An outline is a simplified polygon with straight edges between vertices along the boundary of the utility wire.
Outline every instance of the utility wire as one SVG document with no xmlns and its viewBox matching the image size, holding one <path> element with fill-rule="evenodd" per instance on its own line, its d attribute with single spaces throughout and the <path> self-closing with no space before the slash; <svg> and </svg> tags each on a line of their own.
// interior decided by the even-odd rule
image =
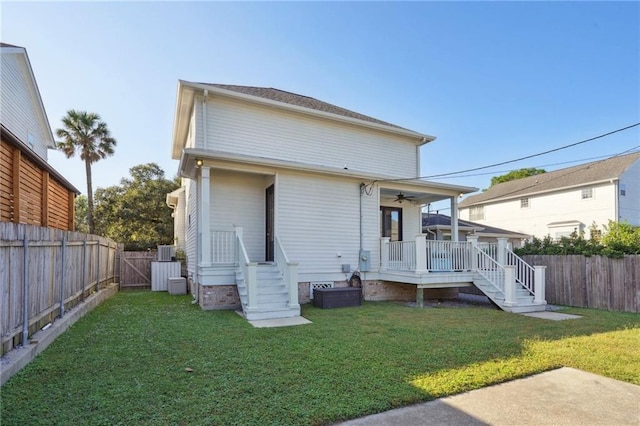
<svg viewBox="0 0 640 426">
<path fill-rule="evenodd" d="M 621 128 L 593 137 L 570 144 L 542 152 L 522 157 L 515 159 L 478 167 L 459 171 L 434 175 L 411 178 L 385 179 L 375 180 L 370 184 L 378 182 L 409 181 L 415 180 L 430 179 L 440 177 L 460 174 L 494 167 L 544 155 L 562 150 L 579 145 L 621 132 L 635 127 L 640 126 L 640 122 Z"/>
<path fill-rule="evenodd" d="M 549 167 L 568 164 L 577 163 L 581 163 L 587 161 L 602 159 L 606 159 L 621 155 L 620 152 L 616 154 L 611 154 L 600 156 L 587 158 L 576 160 L 561 162 L 548 164 L 532 166 L 534 168 Z M 452 176 L 447 176 L 441 177 L 435 180 L 448 179 L 452 179 L 464 177 L 471 177 L 489 175 L 494 174 L 507 173 L 513 170 L 504 170 L 500 171 L 494 171 L 479 173 L 462 175 Z M 623 152 L 630 153 L 634 150 L 640 148 L 640 145 L 633 147 Z"/>
</svg>

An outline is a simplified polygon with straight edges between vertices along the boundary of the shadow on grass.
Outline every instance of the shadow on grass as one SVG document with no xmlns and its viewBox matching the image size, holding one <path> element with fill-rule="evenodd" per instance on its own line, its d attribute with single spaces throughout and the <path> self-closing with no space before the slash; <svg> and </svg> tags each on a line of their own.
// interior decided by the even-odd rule
<svg viewBox="0 0 640 426">
<path fill-rule="evenodd" d="M 638 316 L 575 308 L 565 311 L 583 316 L 580 320 L 554 322 L 480 308 L 447 308 L 413 309 L 397 303 L 364 303 L 362 307 L 322 310 L 305 304 L 302 314 L 314 324 L 283 328 L 255 329 L 233 311 L 204 311 L 190 303 L 190 296 L 170 296 L 166 293 L 127 292 L 115 296 L 82 319 L 2 388 L 2 424 L 74 423 L 109 424 L 123 423 L 174 424 L 319 424 L 357 417 L 517 378 L 561 365 L 575 366 L 577 349 L 587 344 L 593 354 L 592 366 L 605 365 L 604 371 L 616 362 L 628 362 L 630 354 L 624 351 L 605 356 L 601 353 L 612 345 L 622 347 L 638 343 Z M 632 372 L 609 371 L 606 375 L 623 380 Z"/>
</svg>

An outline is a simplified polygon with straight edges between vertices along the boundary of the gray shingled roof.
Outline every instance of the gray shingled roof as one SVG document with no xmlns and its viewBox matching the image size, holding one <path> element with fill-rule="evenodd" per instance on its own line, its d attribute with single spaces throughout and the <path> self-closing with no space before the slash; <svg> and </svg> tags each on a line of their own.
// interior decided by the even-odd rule
<svg viewBox="0 0 640 426">
<path fill-rule="evenodd" d="M 473 228 L 478 229 L 477 233 L 512 235 L 517 235 L 527 239 L 529 235 L 496 227 L 486 225 L 460 219 L 458 219 L 458 225 L 461 227 Z M 435 227 L 439 226 L 446 227 L 451 227 L 451 217 L 443 214 L 438 214 L 422 213 L 422 224 L 423 228 Z"/>
<path fill-rule="evenodd" d="M 0 42 L 0 47 L 4 47 L 17 48 L 23 48 L 20 46 L 18 46 L 6 43 Z"/>
<path fill-rule="evenodd" d="M 231 85 L 204 83 L 199 83 L 222 89 L 267 99 L 288 104 L 325 112 L 392 127 L 407 130 L 396 125 L 386 122 L 349 110 L 309 97 L 273 88 Z"/>
<path fill-rule="evenodd" d="M 515 198 L 546 191 L 589 184 L 589 183 L 618 178 L 636 161 L 640 158 L 640 152 L 635 152 L 606 159 L 541 174 L 498 184 L 480 194 L 467 197 L 459 204 L 461 208 L 505 198 Z"/>
</svg>

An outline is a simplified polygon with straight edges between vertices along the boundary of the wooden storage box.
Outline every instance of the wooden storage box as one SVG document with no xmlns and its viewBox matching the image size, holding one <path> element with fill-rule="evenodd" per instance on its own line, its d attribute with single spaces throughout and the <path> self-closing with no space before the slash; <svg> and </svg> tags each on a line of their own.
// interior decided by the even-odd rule
<svg viewBox="0 0 640 426">
<path fill-rule="evenodd" d="M 334 288 L 314 289 L 313 295 L 314 297 L 314 306 L 322 308 L 332 308 L 356 306 L 361 306 L 361 288 L 357 287 L 342 287 L 340 288 Z"/>
</svg>

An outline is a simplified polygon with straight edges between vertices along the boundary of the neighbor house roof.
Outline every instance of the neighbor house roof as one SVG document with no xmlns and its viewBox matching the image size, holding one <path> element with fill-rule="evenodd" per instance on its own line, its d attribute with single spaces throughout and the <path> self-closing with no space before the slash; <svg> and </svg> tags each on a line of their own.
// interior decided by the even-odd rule
<svg viewBox="0 0 640 426">
<path fill-rule="evenodd" d="M 460 230 L 465 230 L 474 231 L 475 234 L 493 236 L 502 236 L 510 238 L 522 238 L 520 239 L 530 238 L 530 235 L 520 233 L 495 227 L 485 225 L 469 221 L 458 219 L 458 225 Z M 431 229 L 429 230 L 444 229 L 449 230 L 451 227 L 451 219 L 448 215 L 424 213 L 422 215 L 422 223 L 423 229 Z"/>
<path fill-rule="evenodd" d="M 469 196 L 459 203 L 459 207 L 462 208 L 494 201 L 520 197 L 567 188 L 582 186 L 599 182 L 618 179 L 632 164 L 640 159 L 640 151 L 629 154 L 616 156 L 567 168 L 497 184 L 480 194 Z"/>
</svg>

